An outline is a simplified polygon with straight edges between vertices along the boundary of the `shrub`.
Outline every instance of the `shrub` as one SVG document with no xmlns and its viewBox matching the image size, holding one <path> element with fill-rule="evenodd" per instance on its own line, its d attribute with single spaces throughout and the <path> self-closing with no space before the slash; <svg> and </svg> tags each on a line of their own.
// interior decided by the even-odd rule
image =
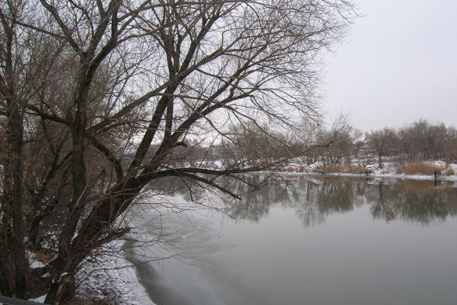
<svg viewBox="0 0 457 305">
<path fill-rule="evenodd" d="M 448 167 L 442 171 L 442 175 L 448 176 L 455 175 L 455 172 L 453 168 L 449 167 Z"/>
<path fill-rule="evenodd" d="M 342 165 L 334 164 L 330 164 L 332 165 L 328 165 L 322 166 L 316 169 L 316 172 L 321 173 L 340 173 L 344 172 L 344 168 Z"/>
<path fill-rule="evenodd" d="M 397 173 L 404 174 L 418 174 L 433 175 L 435 172 L 435 170 L 439 171 L 443 171 L 445 167 L 438 167 L 434 166 L 422 161 L 410 161 L 400 165 L 397 169 Z"/>
<path fill-rule="evenodd" d="M 347 172 L 355 174 L 370 174 L 374 172 L 372 169 L 366 169 L 365 167 L 358 165 L 349 165 L 347 169 Z"/>
</svg>

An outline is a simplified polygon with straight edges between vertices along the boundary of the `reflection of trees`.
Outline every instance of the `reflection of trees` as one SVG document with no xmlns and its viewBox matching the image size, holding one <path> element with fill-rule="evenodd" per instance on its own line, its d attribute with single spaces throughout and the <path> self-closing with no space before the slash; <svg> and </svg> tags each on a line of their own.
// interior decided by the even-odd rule
<svg viewBox="0 0 457 305">
<path fill-rule="evenodd" d="M 372 213 L 375 218 L 384 219 L 387 221 L 398 219 L 398 218 L 424 224 L 427 224 L 435 220 L 444 220 L 450 216 L 455 216 L 457 213 L 457 189 L 444 186 L 437 188 L 430 181 L 399 181 L 395 184 L 387 185 L 372 186 L 367 196 L 371 199 L 372 205 Z"/>
<path fill-rule="evenodd" d="M 389 221 L 401 219 L 423 224 L 427 224 L 436 220 L 440 221 L 457 214 L 457 190 L 444 183 L 437 187 L 430 181 L 381 181 L 362 179 L 335 177 L 316 178 L 266 177 L 256 175 L 254 176 L 244 176 L 238 180 L 220 181 L 225 187 L 244 198 L 240 201 L 228 201 L 225 210 L 229 215 L 237 219 L 243 219 L 257 222 L 269 213 L 271 207 L 276 205 L 293 209 L 306 227 L 323 222 L 326 216 L 335 213 L 345 213 L 365 204 L 370 205 L 370 210 L 374 218 Z M 164 195 L 179 194 L 188 201 L 191 197 L 195 201 L 205 203 L 209 200 L 205 188 L 200 187 L 194 182 L 171 178 L 153 186 L 155 192 Z"/>
<path fill-rule="evenodd" d="M 230 215 L 238 219 L 245 219 L 255 221 L 257 221 L 269 213 L 269 209 L 272 204 L 281 203 L 285 201 L 293 201 L 293 196 L 291 199 L 290 194 L 291 185 L 290 181 L 277 178 L 271 178 L 267 181 L 263 178 L 259 176 L 250 176 L 244 178 L 245 183 L 242 181 L 234 181 L 231 188 L 233 192 L 240 194 L 243 198 L 241 202 L 231 202 L 228 204 L 227 211 Z M 255 189 L 251 186 L 258 186 L 263 185 L 265 186 Z"/>
<path fill-rule="evenodd" d="M 385 219 L 386 221 L 390 221 L 395 219 L 396 215 L 393 206 L 392 208 L 392 203 L 395 202 L 395 198 L 389 198 L 390 195 L 392 195 L 392 192 L 385 192 L 384 190 L 386 187 L 382 181 L 376 186 L 376 185 L 372 187 L 373 191 L 373 195 L 371 196 L 371 192 L 367 194 L 367 197 L 372 204 L 371 210 L 372 214 L 376 219 L 381 218 Z M 378 187 L 378 191 L 376 194 L 375 188 Z"/>
<path fill-rule="evenodd" d="M 248 185 L 240 183 L 234 184 L 232 189 L 236 192 L 243 194 L 243 200 L 237 204 L 229 204 L 226 211 L 232 216 L 238 219 L 244 219 L 258 221 L 264 216 L 268 214 L 271 206 L 278 205 L 295 209 L 297 215 L 302 219 L 305 226 L 309 226 L 323 221 L 327 215 L 334 213 L 343 213 L 348 212 L 359 206 L 366 204 L 371 206 L 370 210 L 374 218 L 389 221 L 397 219 L 402 219 L 423 224 L 427 224 L 435 220 L 445 220 L 447 217 L 457 215 L 457 189 L 444 186 L 438 188 L 434 187 L 433 183 L 428 181 L 398 181 L 393 183 L 377 182 L 363 179 L 337 178 L 308 179 L 304 178 L 298 179 L 288 179 L 272 178 L 267 185 L 257 190 L 252 189 Z M 257 185 L 261 182 L 259 177 L 254 176 L 246 178 L 248 182 Z"/>
<path fill-rule="evenodd" d="M 167 177 L 169 178 L 164 178 L 159 181 L 154 181 L 149 185 L 147 189 L 150 193 L 146 194 L 146 197 L 151 198 L 157 199 L 157 198 L 166 200 L 168 196 L 173 196 L 180 195 L 185 200 L 189 202 L 198 203 L 208 204 L 208 195 L 213 194 L 208 187 L 208 186 L 184 177 Z M 225 184 L 221 183 L 224 188 Z M 151 196 L 152 193 L 155 196 Z"/>
<path fill-rule="evenodd" d="M 352 179 L 348 179 L 330 180 L 326 179 L 321 186 L 319 192 L 318 197 L 316 198 L 319 205 L 320 210 L 323 214 L 327 214 L 335 212 L 341 212 L 339 213 L 350 211 L 354 208 L 354 203 L 356 196 L 355 188 L 356 183 Z"/>
<path fill-rule="evenodd" d="M 323 221 L 325 215 L 335 212 L 339 213 L 352 210 L 355 204 L 359 202 L 360 190 L 364 184 L 344 179 L 301 179 L 280 178 L 277 177 L 269 179 L 269 183 L 263 187 L 257 190 L 251 189 L 248 185 L 240 183 L 234 184 L 232 190 L 243 195 L 243 200 L 237 204 L 230 203 L 227 207 L 227 212 L 232 216 L 238 219 L 244 219 L 254 221 L 259 221 L 263 216 L 268 214 L 269 210 L 272 205 L 278 205 L 295 209 L 298 217 L 300 217 L 305 225 L 309 226 Z M 246 178 L 249 184 L 260 185 L 259 177 L 253 176 Z"/>
</svg>

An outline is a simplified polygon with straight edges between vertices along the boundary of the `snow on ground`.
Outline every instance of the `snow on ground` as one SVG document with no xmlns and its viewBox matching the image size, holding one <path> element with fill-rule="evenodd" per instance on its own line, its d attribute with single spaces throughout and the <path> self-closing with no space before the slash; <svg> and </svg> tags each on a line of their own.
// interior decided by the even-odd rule
<svg viewBox="0 0 457 305">
<path fill-rule="evenodd" d="M 77 289 L 77 295 L 82 298 L 93 301 L 104 301 L 112 305 L 156 305 L 149 298 L 140 283 L 138 282 L 134 267 L 124 258 L 122 250 L 122 242 L 115 241 L 104 248 L 100 255 L 94 256 L 87 259 L 83 264 L 83 268 L 78 274 L 81 284 Z"/>
<path fill-rule="evenodd" d="M 399 174 L 379 173 L 375 173 L 367 175 L 362 174 L 342 173 L 329 173 L 324 175 L 332 176 L 353 177 L 358 177 L 381 178 L 391 178 L 407 180 L 429 180 L 433 181 L 434 180 L 434 176 L 430 175 L 415 175 Z M 457 182 L 457 175 L 452 175 L 450 176 L 441 176 L 438 180 L 445 181 L 453 181 Z M 314 175 L 322 175 L 320 174 L 311 174 Z"/>
<path fill-rule="evenodd" d="M 44 302 L 46 295 L 44 295 L 42 296 L 34 299 L 30 299 L 30 301 L 40 303 L 44 303 Z"/>
<path fill-rule="evenodd" d="M 138 281 L 134 266 L 124 257 L 122 247 L 123 241 L 115 241 L 103 248 L 98 254 L 88 258 L 82 264 L 82 268 L 77 275 L 77 279 L 80 284 L 77 288 L 76 295 L 78 299 L 88 302 L 87 304 L 91 304 L 91 302 L 98 302 L 111 305 L 156 305 L 148 296 L 142 285 Z M 37 260 L 34 255 L 30 253 L 29 259 L 34 267 L 41 267 L 42 263 Z M 30 300 L 39 303 L 44 303 L 46 295 Z"/>
<path fill-rule="evenodd" d="M 27 257 L 29 261 L 29 264 L 30 268 L 34 269 L 35 268 L 40 268 L 45 266 L 43 263 L 38 260 L 35 254 L 27 250 L 26 253 Z"/>
<path fill-rule="evenodd" d="M 395 163 L 389 162 L 384 163 L 382 168 L 377 164 L 370 164 L 364 167 L 371 173 L 367 174 L 341 173 L 327 173 L 324 175 L 336 176 L 359 177 L 386 178 L 406 179 L 415 180 L 435 180 L 434 175 L 416 174 L 413 175 L 409 174 L 397 174 L 396 171 L 397 167 Z M 307 166 L 303 163 L 299 166 L 294 162 L 285 166 L 285 171 L 278 171 L 282 175 L 323 175 L 317 171 L 321 167 L 325 165 L 319 161 Z M 452 168 L 455 174 L 447 176 L 446 175 L 442 175 L 438 178 L 443 181 L 453 181 L 457 182 L 457 164 L 448 164 L 439 160 L 426 162 L 429 164 L 438 168 Z"/>
</svg>

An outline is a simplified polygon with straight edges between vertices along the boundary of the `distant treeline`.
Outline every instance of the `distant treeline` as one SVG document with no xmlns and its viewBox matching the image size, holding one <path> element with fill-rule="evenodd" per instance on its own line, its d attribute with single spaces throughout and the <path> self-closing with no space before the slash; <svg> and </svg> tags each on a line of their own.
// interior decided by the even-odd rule
<svg viewBox="0 0 457 305">
<path fill-rule="evenodd" d="M 398 129 L 390 128 L 386 127 L 382 129 L 363 133 L 347 125 L 337 130 L 322 132 L 329 138 L 333 139 L 330 145 L 311 151 L 308 155 L 311 160 L 320 159 L 326 163 L 332 164 L 344 162 L 350 162 L 351 158 L 356 158 L 360 160 L 364 160 L 376 158 L 378 162 L 382 165 L 384 157 L 394 157 L 395 161 L 402 162 L 412 160 L 442 160 L 448 162 L 457 162 L 457 129 L 451 126 L 447 126 L 443 123 L 434 124 L 422 119 Z"/>
<path fill-rule="evenodd" d="M 379 130 L 373 130 L 365 133 L 344 122 L 330 128 L 325 127 L 319 124 L 305 124 L 294 133 L 283 133 L 275 131 L 269 126 L 240 126 L 234 127 L 221 143 L 211 146 L 209 150 L 206 145 L 192 145 L 188 148 L 182 148 L 181 153 L 188 161 L 205 160 L 219 160 L 237 165 L 253 164 L 261 162 L 270 162 L 283 158 L 287 159 L 300 158 L 309 164 L 321 161 L 324 165 L 337 164 L 347 164 L 358 159 L 361 163 L 377 162 L 382 165 L 384 159 L 388 157 L 398 162 L 413 160 L 442 160 L 448 162 L 457 162 L 457 128 L 440 123 L 434 124 L 422 119 L 403 127 L 396 129 L 387 127 Z"/>
</svg>

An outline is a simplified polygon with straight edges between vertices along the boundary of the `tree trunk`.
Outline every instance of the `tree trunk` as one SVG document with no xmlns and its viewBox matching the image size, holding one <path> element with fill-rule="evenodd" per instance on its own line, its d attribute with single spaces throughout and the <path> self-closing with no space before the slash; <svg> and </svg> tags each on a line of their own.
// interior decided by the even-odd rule
<svg viewBox="0 0 457 305">
<path fill-rule="evenodd" d="M 2 241 L 1 267 L 6 269 L 2 271 L 1 285 L 3 292 L 12 296 L 23 298 L 25 294 L 25 284 L 28 265 L 25 256 L 23 214 L 23 200 L 22 196 L 23 186 L 23 132 L 22 111 L 20 106 L 15 98 L 7 98 L 7 150 L 4 169 L 4 195 L 2 205 Z"/>
</svg>

